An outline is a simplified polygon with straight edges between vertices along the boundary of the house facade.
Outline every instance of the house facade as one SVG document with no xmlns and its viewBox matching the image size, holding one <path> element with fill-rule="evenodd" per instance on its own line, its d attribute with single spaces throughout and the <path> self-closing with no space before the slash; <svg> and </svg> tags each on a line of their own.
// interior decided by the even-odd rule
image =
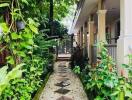
<svg viewBox="0 0 132 100">
<path fill-rule="evenodd" d="M 88 54 L 85 52 L 88 52 L 89 63 L 93 63 L 97 61 L 93 61 L 97 58 L 97 48 L 95 48 L 94 44 L 96 44 L 98 42 L 103 41 L 103 42 L 107 41 L 108 45 L 105 46 L 108 48 L 109 55 L 110 54 L 116 62 L 119 73 L 122 69 L 120 68 L 121 64 L 128 64 L 129 60 L 126 56 L 129 54 L 132 54 L 132 8 L 132 0 L 80 0 L 77 7 L 71 30 L 71 33 L 74 33 L 75 37 L 76 37 L 75 40 L 78 44 L 83 50 L 83 55 Z"/>
</svg>

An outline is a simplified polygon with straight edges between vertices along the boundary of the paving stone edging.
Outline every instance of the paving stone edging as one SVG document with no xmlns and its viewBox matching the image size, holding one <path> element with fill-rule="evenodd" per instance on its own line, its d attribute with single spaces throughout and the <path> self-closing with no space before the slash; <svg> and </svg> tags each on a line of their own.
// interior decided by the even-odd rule
<svg viewBox="0 0 132 100">
<path fill-rule="evenodd" d="M 42 93 L 46 85 L 46 83 L 47 83 L 50 76 L 52 72 L 51 72 L 46 75 L 48 76 L 46 76 L 44 81 L 40 88 L 38 90 L 33 99 L 34 100 L 39 100 L 40 96 Z"/>
</svg>

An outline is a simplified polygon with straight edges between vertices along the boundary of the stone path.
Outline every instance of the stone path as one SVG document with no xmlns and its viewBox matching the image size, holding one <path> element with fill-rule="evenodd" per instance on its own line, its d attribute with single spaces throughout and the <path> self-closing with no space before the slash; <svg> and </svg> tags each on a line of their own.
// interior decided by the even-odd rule
<svg viewBox="0 0 132 100">
<path fill-rule="evenodd" d="M 64 61 L 60 62 L 56 62 L 54 66 L 55 66 L 54 68 L 54 72 L 50 77 L 47 83 L 45 88 L 44 89 L 42 94 L 41 95 L 39 100 L 88 100 L 86 95 L 83 89 L 83 87 L 78 77 L 72 72 L 68 66 L 69 66 L 69 63 Z"/>
</svg>

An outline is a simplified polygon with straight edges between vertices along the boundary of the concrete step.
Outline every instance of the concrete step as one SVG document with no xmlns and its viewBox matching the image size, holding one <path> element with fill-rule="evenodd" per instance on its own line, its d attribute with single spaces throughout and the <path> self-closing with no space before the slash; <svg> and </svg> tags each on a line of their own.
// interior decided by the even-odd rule
<svg viewBox="0 0 132 100">
<path fill-rule="evenodd" d="M 70 61 L 72 59 L 69 57 L 59 57 L 58 56 L 57 61 Z"/>
</svg>

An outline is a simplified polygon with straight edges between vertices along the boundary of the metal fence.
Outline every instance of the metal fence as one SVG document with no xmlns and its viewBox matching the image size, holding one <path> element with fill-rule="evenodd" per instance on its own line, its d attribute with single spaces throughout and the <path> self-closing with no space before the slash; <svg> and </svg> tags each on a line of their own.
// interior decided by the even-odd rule
<svg viewBox="0 0 132 100">
<path fill-rule="evenodd" d="M 70 54 L 71 52 L 71 37 L 69 35 L 68 37 L 60 41 L 59 40 L 58 47 L 58 54 Z"/>
</svg>

